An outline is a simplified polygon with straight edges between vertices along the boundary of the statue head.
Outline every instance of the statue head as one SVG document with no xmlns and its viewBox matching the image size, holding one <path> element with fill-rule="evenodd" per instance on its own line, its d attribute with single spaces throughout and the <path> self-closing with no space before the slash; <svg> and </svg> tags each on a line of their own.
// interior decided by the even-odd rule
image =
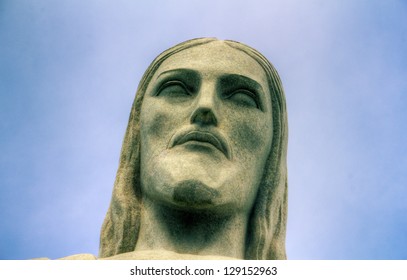
<svg viewBox="0 0 407 280">
<path fill-rule="evenodd" d="M 287 173 L 286 162 L 287 140 L 287 118 L 284 93 L 277 72 L 264 56 L 250 47 L 234 41 L 221 41 L 210 37 L 183 42 L 165 51 L 156 58 L 147 69 L 139 85 L 133 105 L 123 144 L 111 204 L 102 227 L 99 257 L 107 257 L 135 250 L 138 237 L 143 200 L 148 200 L 185 211 L 196 212 L 209 210 L 224 215 L 241 212 L 248 216 L 245 245 L 245 259 L 286 259 L 285 240 L 287 209 Z"/>
</svg>

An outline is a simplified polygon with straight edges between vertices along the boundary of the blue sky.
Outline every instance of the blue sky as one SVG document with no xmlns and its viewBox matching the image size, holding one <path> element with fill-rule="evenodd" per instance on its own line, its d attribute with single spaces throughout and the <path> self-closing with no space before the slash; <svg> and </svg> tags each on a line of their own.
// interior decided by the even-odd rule
<svg viewBox="0 0 407 280">
<path fill-rule="evenodd" d="M 259 50 L 271 61 L 280 73 L 286 93 L 289 117 L 289 212 L 287 240 L 287 251 L 289 259 L 407 259 L 407 38 L 407 2 L 399 0 L 375 1 L 293 1 L 78 1 L 21 1 L 1 0 L 0 8 L 0 259 L 26 259 L 45 256 L 55 258 L 77 253 L 97 253 L 100 228 L 109 203 L 118 162 L 120 149 L 136 88 L 144 71 L 153 58 L 168 47 L 188 39 L 207 36 L 241 41 Z"/>
</svg>

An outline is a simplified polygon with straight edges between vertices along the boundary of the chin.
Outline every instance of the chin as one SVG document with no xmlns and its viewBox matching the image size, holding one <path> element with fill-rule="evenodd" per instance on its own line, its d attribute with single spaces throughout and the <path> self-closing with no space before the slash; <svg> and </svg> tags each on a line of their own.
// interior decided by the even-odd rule
<svg viewBox="0 0 407 280">
<path fill-rule="evenodd" d="M 212 188 L 200 181 L 195 179 L 190 180 L 185 180 L 180 182 L 174 187 L 173 192 L 173 201 L 177 204 L 181 206 L 193 207 L 200 208 L 205 208 L 209 207 L 214 206 L 216 201 L 220 196 L 219 190 Z"/>
<path fill-rule="evenodd" d="M 227 212 L 230 208 L 236 211 L 241 208 L 244 198 L 242 193 L 235 190 L 239 189 L 244 190 L 242 186 L 242 179 L 238 172 L 237 168 L 230 161 L 221 163 L 215 161 L 209 162 L 205 160 L 206 156 L 203 156 L 198 153 L 189 153 L 188 157 L 182 152 L 179 154 L 173 153 L 169 153 L 164 156 L 157 157 L 155 161 L 150 161 L 148 168 L 141 170 L 154 170 L 153 174 L 141 172 L 142 185 L 143 187 L 142 192 L 154 201 L 160 202 L 167 207 L 172 207 L 180 210 L 193 211 L 214 211 Z"/>
</svg>

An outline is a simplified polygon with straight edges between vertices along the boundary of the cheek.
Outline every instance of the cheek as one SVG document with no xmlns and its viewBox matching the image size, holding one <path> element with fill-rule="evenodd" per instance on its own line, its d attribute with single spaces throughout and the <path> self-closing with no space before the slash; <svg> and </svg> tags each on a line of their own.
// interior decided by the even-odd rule
<svg viewBox="0 0 407 280">
<path fill-rule="evenodd" d="M 160 100 L 153 100 L 147 99 L 143 104 L 141 114 L 141 145 L 151 153 L 156 153 L 166 149 L 172 136 L 183 121 L 182 117 L 183 115 L 183 111 L 172 107 Z"/>
<path fill-rule="evenodd" d="M 165 112 L 156 111 L 149 109 L 147 114 L 142 114 L 141 121 L 141 128 L 143 136 L 147 137 L 157 138 L 161 137 L 167 124 L 169 117 Z"/>
<path fill-rule="evenodd" d="M 242 156 L 250 158 L 254 157 L 258 159 L 262 157 L 267 157 L 270 150 L 272 137 L 272 124 L 270 119 L 263 116 L 259 117 L 250 116 L 246 116 L 243 120 L 235 125 L 233 132 L 233 137 L 237 151 L 235 152 L 239 153 L 241 151 Z"/>
<path fill-rule="evenodd" d="M 156 106 L 156 104 L 149 104 L 149 102 L 144 102 L 141 111 L 140 121 L 141 125 L 140 129 L 141 133 L 141 144 L 142 154 L 146 153 L 150 157 L 166 148 L 166 139 L 168 138 L 169 130 L 169 121 L 171 120 L 171 116 L 164 110 L 160 110 L 160 106 Z"/>
</svg>

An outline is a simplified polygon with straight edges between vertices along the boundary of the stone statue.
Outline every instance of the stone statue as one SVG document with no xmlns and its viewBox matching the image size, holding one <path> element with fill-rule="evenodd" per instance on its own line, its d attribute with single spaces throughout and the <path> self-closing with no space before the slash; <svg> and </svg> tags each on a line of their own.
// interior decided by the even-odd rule
<svg viewBox="0 0 407 280">
<path fill-rule="evenodd" d="M 99 258 L 119 259 L 286 259 L 285 244 L 287 209 L 287 117 L 284 93 L 280 79 L 276 71 L 266 58 L 257 51 L 241 43 L 210 38 L 203 38 L 183 42 L 165 51 L 157 57 L 147 69 L 139 85 L 131 113 L 121 152 L 120 161 L 110 206 L 101 230 Z"/>
</svg>

